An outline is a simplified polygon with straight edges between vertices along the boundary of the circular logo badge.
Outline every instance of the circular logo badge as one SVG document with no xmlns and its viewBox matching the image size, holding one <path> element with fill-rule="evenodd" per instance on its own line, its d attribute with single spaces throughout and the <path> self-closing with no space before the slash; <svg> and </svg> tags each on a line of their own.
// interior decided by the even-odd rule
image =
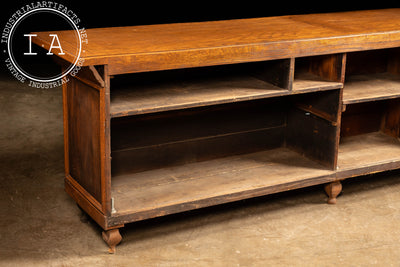
<svg viewBox="0 0 400 267">
<path fill-rule="evenodd" d="M 57 86 L 68 81 L 67 74 L 75 76 L 83 64 L 82 54 L 85 52 L 84 45 L 88 43 L 85 29 L 79 26 L 80 20 L 75 12 L 63 5 L 54 2 L 44 1 L 25 5 L 15 12 L 8 20 L 3 30 L 1 38 L 1 43 L 4 47 L 3 51 L 7 58 L 5 59 L 6 66 L 14 77 L 22 82 L 29 81 L 29 85 L 33 87 L 50 88 Z M 63 66 L 61 70 L 60 65 Z"/>
</svg>

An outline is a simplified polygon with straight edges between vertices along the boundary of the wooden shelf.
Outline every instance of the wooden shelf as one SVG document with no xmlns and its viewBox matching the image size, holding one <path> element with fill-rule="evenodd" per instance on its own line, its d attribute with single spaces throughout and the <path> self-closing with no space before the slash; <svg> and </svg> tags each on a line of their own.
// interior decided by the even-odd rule
<svg viewBox="0 0 400 267">
<path fill-rule="evenodd" d="M 225 76 L 214 77 L 207 79 L 198 79 L 185 81 L 159 82 L 149 84 L 129 85 L 122 86 L 111 89 L 111 117 L 119 117 L 182 109 L 250 100 L 310 92 L 335 89 L 342 87 L 342 83 L 326 81 L 315 75 L 308 73 L 302 73 L 297 76 L 293 83 L 293 91 L 283 89 L 249 75 L 242 74 L 233 76 L 229 75 Z"/>
<path fill-rule="evenodd" d="M 387 170 L 387 166 L 385 164 L 400 165 L 400 143 L 399 139 L 387 135 L 381 132 L 374 132 L 365 134 L 342 138 L 339 148 L 338 161 L 338 167 L 339 171 L 356 170 L 361 173 L 356 174 L 361 175 L 368 167 L 379 166 L 373 170 L 375 171 L 380 171 Z"/>
<path fill-rule="evenodd" d="M 252 197 L 281 191 L 285 189 L 295 188 L 321 182 L 318 178 L 328 181 L 333 172 L 291 150 L 284 148 L 270 150 L 237 156 L 228 157 L 202 162 L 126 175 L 112 177 L 112 195 L 117 213 L 112 216 L 120 216 L 131 214 L 130 220 L 146 219 L 142 216 L 153 217 L 164 214 L 219 204 L 241 199 L 245 196 Z M 312 177 L 316 181 L 307 181 Z"/>
<path fill-rule="evenodd" d="M 357 75 L 352 75 L 347 77 L 344 87 L 343 96 L 343 103 L 348 104 L 366 102 L 400 97 L 400 75 L 397 75 L 389 73 L 375 73 L 377 74 Z"/>
<path fill-rule="evenodd" d="M 287 94 L 286 90 L 280 88 L 268 83 L 248 75 L 235 76 L 215 77 L 204 80 L 178 81 L 153 83 L 149 84 L 131 85 L 111 89 L 111 117 L 119 117 L 180 109 L 227 103 L 237 101 L 241 101 L 282 95 Z"/>
</svg>

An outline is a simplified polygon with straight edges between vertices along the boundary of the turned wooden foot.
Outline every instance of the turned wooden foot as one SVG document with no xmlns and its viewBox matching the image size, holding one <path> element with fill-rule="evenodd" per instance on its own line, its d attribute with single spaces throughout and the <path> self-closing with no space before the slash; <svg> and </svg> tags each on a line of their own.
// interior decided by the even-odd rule
<svg viewBox="0 0 400 267">
<path fill-rule="evenodd" d="M 113 254 L 114 252 L 115 254 L 115 247 L 121 242 L 122 238 L 122 237 L 120 234 L 119 229 L 110 229 L 112 230 L 107 230 L 102 232 L 102 236 L 104 241 L 106 242 L 109 247 L 108 252 Z"/>
<path fill-rule="evenodd" d="M 340 193 L 342 190 L 342 185 L 340 181 L 336 181 L 325 185 L 325 191 L 327 194 L 329 198 L 327 202 L 329 204 L 336 204 L 337 200 L 336 198 Z"/>
</svg>

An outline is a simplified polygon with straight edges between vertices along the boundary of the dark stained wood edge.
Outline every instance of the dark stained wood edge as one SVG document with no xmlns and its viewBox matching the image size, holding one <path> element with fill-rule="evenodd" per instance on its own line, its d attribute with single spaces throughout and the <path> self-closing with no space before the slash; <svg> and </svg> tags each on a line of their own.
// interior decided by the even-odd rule
<svg viewBox="0 0 400 267">
<path fill-rule="evenodd" d="M 358 177 L 360 176 L 373 174 L 382 172 L 387 171 L 398 169 L 400 168 L 400 161 L 392 161 L 394 162 L 378 163 L 377 163 L 371 166 L 367 166 L 359 168 L 353 169 L 342 170 L 338 169 L 336 173 L 336 176 L 337 180 L 341 180 Z"/>
<path fill-rule="evenodd" d="M 87 199 L 87 201 L 91 203 L 96 209 L 101 210 L 102 210 L 102 206 L 100 202 L 99 202 L 85 189 L 70 175 L 66 175 L 65 179 L 69 184 L 73 186 L 75 190 L 79 192 L 79 193 Z"/>
<path fill-rule="evenodd" d="M 69 179 L 65 179 L 65 190 L 76 203 L 92 218 L 96 221 L 96 223 L 100 225 L 103 229 L 107 228 L 106 223 L 106 218 L 96 207 L 92 205 L 92 203 L 88 201 L 88 198 L 76 189 L 68 180 Z"/>
<path fill-rule="evenodd" d="M 68 88 L 66 83 L 62 83 L 63 103 L 63 119 L 64 139 L 64 156 L 65 176 L 70 175 L 69 153 L 69 141 L 68 143 L 69 137 L 69 130 L 68 123 L 69 125 L 68 116 L 68 105 L 67 88 Z M 63 71 L 64 70 L 64 66 L 62 66 Z"/>
<path fill-rule="evenodd" d="M 295 71 L 295 58 L 293 57 L 290 58 L 290 63 L 288 72 L 288 83 L 287 87 L 289 91 L 293 91 L 293 86 Z"/>
<path fill-rule="evenodd" d="M 122 227 L 125 225 L 121 224 L 116 224 L 110 225 L 108 221 L 106 216 L 89 201 L 86 195 L 84 195 L 72 185 L 68 179 L 65 179 L 65 190 L 75 201 L 92 219 L 101 227 L 105 230 L 113 229 Z"/>
<path fill-rule="evenodd" d="M 343 87 L 341 87 L 339 93 L 339 99 L 337 114 L 336 132 L 335 149 L 335 154 L 334 165 L 337 170 L 338 165 L 339 145 L 340 145 L 341 131 L 342 113 L 345 112 L 346 108 L 343 104 Z M 343 83 L 345 78 L 344 74 L 345 68 L 346 59 L 346 55 L 341 59 L 343 59 L 342 72 L 342 79 L 343 79 L 342 83 Z"/>
<path fill-rule="evenodd" d="M 110 103 L 110 77 L 108 73 L 108 65 L 103 65 L 101 72 L 103 75 L 104 87 L 100 92 L 100 118 L 101 123 L 100 130 L 100 135 L 101 145 L 100 149 L 101 153 L 101 167 L 102 169 L 101 174 L 102 196 L 103 210 L 102 210 L 104 214 L 110 215 L 112 210 L 111 203 L 111 138 L 110 134 L 111 130 Z"/>
<path fill-rule="evenodd" d="M 339 83 L 340 81 L 343 85 L 344 88 L 345 77 L 346 73 L 347 57 L 347 53 L 342 53 L 341 61 L 340 66 L 341 66 L 340 73 L 340 78 Z M 342 89 L 343 91 L 343 88 Z"/>
</svg>

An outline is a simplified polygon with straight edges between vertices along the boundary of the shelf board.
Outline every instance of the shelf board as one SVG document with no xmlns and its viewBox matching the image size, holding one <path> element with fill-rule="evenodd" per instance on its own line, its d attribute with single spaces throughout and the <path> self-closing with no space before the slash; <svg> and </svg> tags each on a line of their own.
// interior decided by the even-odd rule
<svg viewBox="0 0 400 267">
<path fill-rule="evenodd" d="M 348 104 L 366 102 L 400 97 L 400 75 L 396 75 L 388 73 L 379 73 L 375 74 L 353 75 L 347 77 L 344 87 L 343 94 L 343 103 Z"/>
<path fill-rule="evenodd" d="M 358 175 L 366 174 L 365 170 L 373 168 L 373 171 L 383 171 L 391 169 L 395 166 L 400 167 L 400 143 L 399 139 L 387 135 L 381 132 L 370 133 L 343 138 L 339 146 L 338 163 L 338 170 L 346 173 L 346 171 L 351 170 Z"/>
<path fill-rule="evenodd" d="M 325 81 L 322 80 L 315 75 L 300 75 L 294 82 L 294 90 L 291 91 L 283 89 L 249 75 L 242 74 L 240 75 L 230 75 L 205 79 L 200 79 L 178 82 L 157 82 L 146 85 L 141 84 L 136 86 L 133 85 L 111 88 L 111 117 L 119 117 L 182 109 L 250 100 L 316 91 L 335 89 L 343 87 L 341 83 Z"/>
<path fill-rule="evenodd" d="M 210 79 L 175 82 L 154 83 L 147 85 L 131 86 L 111 89 L 111 117 L 117 117 L 157 112 L 180 109 L 196 107 L 262 98 L 268 96 L 277 96 L 283 94 L 286 90 L 280 88 L 249 75 L 240 75 L 236 76 L 224 76 L 217 78 L 214 77 Z"/>
<path fill-rule="evenodd" d="M 180 166 L 154 170 L 133 174 L 117 176 L 112 178 L 112 195 L 117 213 L 112 215 L 123 220 L 123 216 L 129 216 L 129 220 L 139 220 L 182 211 L 209 206 L 262 195 L 269 194 L 331 181 L 333 172 L 293 151 L 285 148 L 276 149 L 253 153 L 188 164 Z"/>
<path fill-rule="evenodd" d="M 342 88 L 343 84 L 339 82 L 335 82 L 324 80 L 320 77 L 314 74 L 307 72 L 298 72 L 300 73 L 296 73 L 293 82 L 293 91 L 298 91 L 314 89 L 315 90 L 321 89 L 322 90 L 326 90 Z"/>
</svg>

